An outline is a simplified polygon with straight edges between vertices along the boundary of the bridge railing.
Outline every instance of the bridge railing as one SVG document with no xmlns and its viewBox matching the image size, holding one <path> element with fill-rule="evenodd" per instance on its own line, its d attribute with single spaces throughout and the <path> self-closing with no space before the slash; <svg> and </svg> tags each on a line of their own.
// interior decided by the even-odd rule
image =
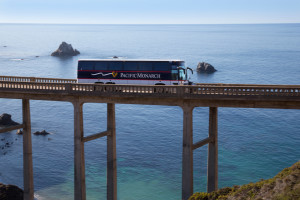
<svg viewBox="0 0 300 200">
<path fill-rule="evenodd" d="M 245 85 L 240 85 L 228 86 L 224 85 L 220 86 L 203 85 L 187 86 L 163 86 L 141 85 L 119 85 L 97 84 L 80 84 L 72 83 L 38 82 L 23 81 L 23 82 L 0 81 L 0 90 L 11 90 L 23 92 L 50 92 L 91 95 L 127 95 L 129 94 L 140 95 L 171 96 L 189 97 L 218 96 L 275 96 L 296 97 L 300 97 L 300 85 L 270 85 L 253 85 L 249 86 Z"/>
<path fill-rule="evenodd" d="M 27 82 L 44 83 L 75 83 L 78 81 L 75 79 L 67 79 L 49 78 L 45 78 L 33 77 L 29 77 L 11 76 L 0 76 L 0 81 L 4 81 L 19 82 Z"/>
<path fill-rule="evenodd" d="M 299 87 L 299 85 L 284 85 L 266 84 L 268 85 L 264 84 L 235 84 L 219 83 L 195 83 L 196 86 L 240 86 L 241 87 L 248 86 L 246 87 L 251 86 L 255 87 L 260 86 L 275 87 L 281 86 L 280 87 L 282 86 L 287 87 L 296 86 L 294 87 Z"/>
<path fill-rule="evenodd" d="M 248 86 L 243 86 L 209 86 L 203 87 L 203 86 L 196 88 L 190 88 L 190 90 L 192 90 L 191 94 L 195 94 L 214 95 L 224 95 L 228 96 L 232 95 L 247 96 L 294 96 L 300 96 L 300 86 L 271 86 L 265 85 L 253 86 Z"/>
</svg>

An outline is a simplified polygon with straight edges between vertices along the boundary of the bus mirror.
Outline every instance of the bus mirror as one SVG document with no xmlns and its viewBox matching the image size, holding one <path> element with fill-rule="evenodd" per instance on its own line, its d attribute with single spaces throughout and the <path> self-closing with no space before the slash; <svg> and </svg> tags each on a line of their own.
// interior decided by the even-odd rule
<svg viewBox="0 0 300 200">
<path fill-rule="evenodd" d="M 186 68 L 189 69 L 192 73 L 193 75 L 193 69 L 192 69 L 188 67 Z"/>
</svg>

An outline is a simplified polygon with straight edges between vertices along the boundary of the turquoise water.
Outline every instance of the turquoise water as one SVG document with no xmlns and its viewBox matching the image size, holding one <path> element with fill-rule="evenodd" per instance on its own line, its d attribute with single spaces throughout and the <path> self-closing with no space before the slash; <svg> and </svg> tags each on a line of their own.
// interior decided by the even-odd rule
<svg viewBox="0 0 300 200">
<path fill-rule="evenodd" d="M 300 24 L 230 25 L 48 25 L 0 24 L 0 75 L 52 77 L 59 78 L 76 78 L 76 63 L 79 58 L 109 58 L 113 56 L 128 58 L 171 58 L 185 60 L 187 66 L 195 69 L 199 61 L 210 62 L 219 71 L 210 75 L 193 74 L 192 80 L 197 82 L 216 83 L 299 84 L 300 72 Z M 178 107 L 116 104 L 118 178 L 118 200 L 137 199 L 152 200 L 181 199 L 181 193 L 182 109 Z M 287 167 L 299 160 L 300 143 L 300 114 L 298 110 L 219 108 L 219 187 L 248 183 L 272 177 L 283 168 Z M 73 199 L 73 108 L 71 103 L 47 101 L 31 101 L 32 132 L 45 129 L 53 134 L 44 137 L 33 135 L 34 182 L 36 195 L 41 199 Z M 106 191 L 106 143 L 105 138 L 88 142 L 85 146 L 87 186 L 87 199 L 105 199 Z M 22 138 L 13 131 L 0 135 L 0 182 L 17 185 L 23 188 L 22 161 Z M 85 136 L 106 130 L 106 104 L 84 104 L 84 126 Z M 207 148 L 199 148 L 194 153 L 194 191 L 206 191 Z M 194 142 L 207 137 L 208 129 L 208 108 L 194 108 Z M 49 56 L 63 40 L 70 43 L 82 53 L 78 56 L 64 59 Z M 10 113 L 15 121 L 21 121 L 21 100 L 0 99 L 1 108 L 0 113 Z M 5 142 L 14 143 L 5 148 Z"/>
</svg>

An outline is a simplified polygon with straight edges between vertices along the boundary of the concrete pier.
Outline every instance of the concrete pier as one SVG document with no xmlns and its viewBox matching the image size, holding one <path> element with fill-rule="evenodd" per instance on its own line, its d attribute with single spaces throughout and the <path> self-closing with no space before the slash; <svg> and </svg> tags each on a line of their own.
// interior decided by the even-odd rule
<svg viewBox="0 0 300 200">
<path fill-rule="evenodd" d="M 208 143 L 208 156 L 207 177 L 207 192 L 211 192 L 217 190 L 218 188 L 218 119 L 218 108 L 214 107 L 210 107 L 209 110 L 209 136 L 212 140 Z"/>
<path fill-rule="evenodd" d="M 22 100 L 23 120 L 23 126 L 24 124 L 23 133 L 23 167 L 24 187 L 24 200 L 32 200 L 34 199 L 34 195 L 33 174 L 33 170 L 32 149 L 31 128 L 30 108 L 29 99 L 24 99 Z"/>
<path fill-rule="evenodd" d="M 107 200 L 117 200 L 117 166 L 116 145 L 116 133 L 115 112 L 115 104 L 109 103 L 107 105 L 107 130 L 109 134 L 107 136 Z"/>
<path fill-rule="evenodd" d="M 189 198 L 193 193 L 193 107 L 189 106 L 190 105 L 186 105 L 182 107 L 183 111 L 183 139 L 182 160 L 182 199 L 185 200 Z"/>
<path fill-rule="evenodd" d="M 77 200 L 86 200 L 86 195 L 85 174 L 85 168 L 84 149 L 84 143 L 83 139 L 84 135 L 83 130 L 83 102 L 82 104 L 79 100 L 73 102 L 74 110 L 74 199 Z"/>
</svg>

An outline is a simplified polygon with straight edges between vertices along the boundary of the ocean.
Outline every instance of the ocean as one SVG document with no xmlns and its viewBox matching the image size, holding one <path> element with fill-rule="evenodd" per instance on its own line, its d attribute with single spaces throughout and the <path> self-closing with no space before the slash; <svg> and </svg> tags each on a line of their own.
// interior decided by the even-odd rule
<svg viewBox="0 0 300 200">
<path fill-rule="evenodd" d="M 300 73 L 300 24 L 195 25 L 86 25 L 0 24 L 0 75 L 13 76 L 27 76 L 76 79 L 77 60 L 87 58 L 111 58 L 115 56 L 131 59 L 184 59 L 187 66 L 195 70 L 199 62 L 207 62 L 213 65 L 218 71 L 213 74 L 199 74 L 195 71 L 191 78 L 193 82 L 206 83 L 275 84 L 286 84 L 299 85 Z M 118 200 L 172 200 L 181 198 L 182 120 L 183 111 L 180 107 L 116 104 Z M 300 145 L 300 110 L 225 108 L 219 108 L 219 187 L 238 185 L 270 178 L 299 160 Z M 50 101 L 42 101 L 30 100 L 31 110 L 32 132 L 46 130 L 52 134 L 45 136 L 32 136 L 33 148 L 34 184 L 36 197 L 41 200 L 73 199 L 73 107 L 71 103 Z M 87 199 L 106 199 L 106 140 L 103 138 L 85 143 Z M 12 131 L 0 135 L 0 182 L 23 187 L 22 156 L 22 137 Z M 106 104 L 84 104 L 84 134 L 88 135 L 106 130 Z M 207 146 L 194 150 L 194 192 L 206 191 Z M 194 142 L 208 137 L 208 108 L 194 108 Z M 12 119 L 18 122 L 22 121 L 22 101 L 13 99 L 0 99 L 1 113 L 8 113 L 12 115 Z M 76 57 L 60 58 L 50 56 L 63 40 L 71 45 L 82 53 Z M 5 145 L 8 141 L 9 147 Z"/>
</svg>

